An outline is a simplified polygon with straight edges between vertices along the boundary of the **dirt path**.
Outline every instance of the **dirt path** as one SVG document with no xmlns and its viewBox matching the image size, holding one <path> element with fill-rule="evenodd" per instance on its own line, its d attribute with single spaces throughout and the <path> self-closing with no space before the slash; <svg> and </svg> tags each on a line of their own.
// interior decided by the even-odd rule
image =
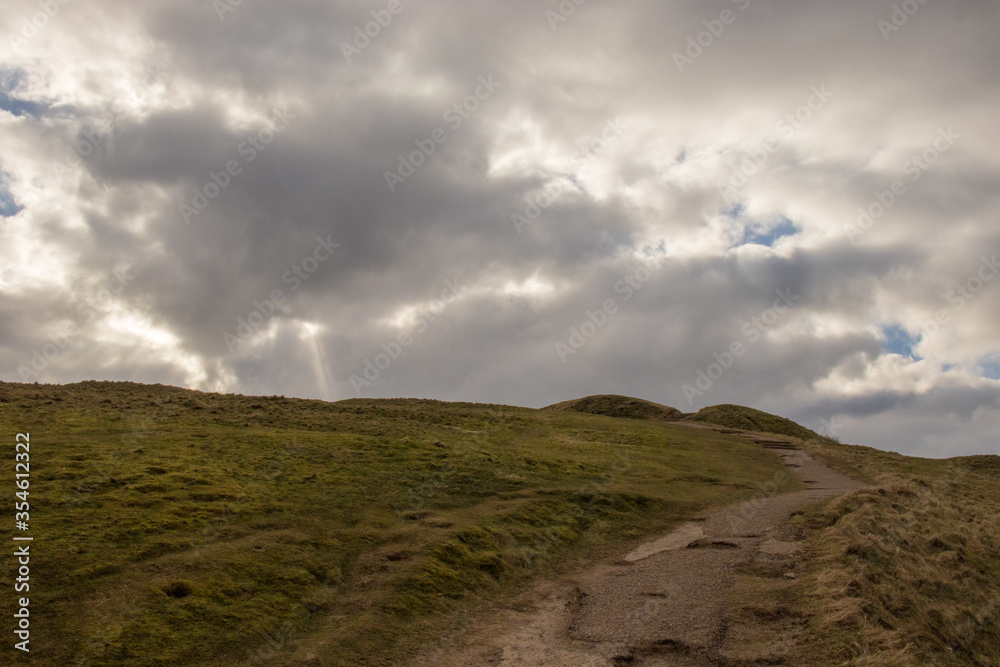
<svg viewBox="0 0 1000 667">
<path fill-rule="evenodd" d="M 793 643 L 797 622 L 780 603 L 780 591 L 794 582 L 796 561 L 804 535 L 789 525 L 789 516 L 810 504 L 862 488 L 862 484 L 836 472 L 787 441 L 755 438 L 756 443 L 780 453 L 786 465 L 807 484 L 807 490 L 729 506 L 698 517 L 658 540 L 643 545 L 613 563 L 599 565 L 560 582 L 549 582 L 536 587 L 527 610 L 508 610 L 477 623 L 467 638 L 455 640 L 417 661 L 415 665 L 442 667 L 478 665 L 575 667 L 617 665 L 692 667 L 749 664 L 775 664 Z"/>
</svg>

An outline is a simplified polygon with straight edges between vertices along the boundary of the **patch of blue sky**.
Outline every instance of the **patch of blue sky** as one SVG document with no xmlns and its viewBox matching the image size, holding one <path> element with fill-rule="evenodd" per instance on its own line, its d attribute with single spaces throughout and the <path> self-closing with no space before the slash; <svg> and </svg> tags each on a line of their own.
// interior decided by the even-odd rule
<svg viewBox="0 0 1000 667">
<path fill-rule="evenodd" d="M 978 364 L 977 372 L 982 377 L 994 380 L 1000 380 L 1000 355 L 992 355 L 984 359 Z"/>
<path fill-rule="evenodd" d="M 921 336 L 911 336 L 904 328 L 899 325 L 891 325 L 882 327 L 884 339 L 882 347 L 885 352 L 891 354 L 897 354 L 915 360 L 920 359 L 914 351 L 914 347 L 920 342 Z"/>
<path fill-rule="evenodd" d="M 17 203 L 9 189 L 10 179 L 10 175 L 0 170 L 0 217 L 12 217 L 21 211 L 24 207 Z"/>
<path fill-rule="evenodd" d="M 745 216 L 746 208 L 744 202 L 736 202 L 728 209 L 723 209 L 721 213 L 737 222 L 739 226 L 735 227 L 733 236 L 734 240 L 732 247 L 738 247 L 748 245 L 760 245 L 768 247 L 773 247 L 782 238 L 793 236 L 801 231 L 793 221 L 783 216 L 778 216 L 770 220 L 756 220 Z"/>
</svg>

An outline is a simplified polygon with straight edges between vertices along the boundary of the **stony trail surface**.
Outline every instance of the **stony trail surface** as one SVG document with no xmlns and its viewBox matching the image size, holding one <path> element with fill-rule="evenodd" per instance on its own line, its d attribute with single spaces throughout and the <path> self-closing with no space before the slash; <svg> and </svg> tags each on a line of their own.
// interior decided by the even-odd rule
<svg viewBox="0 0 1000 667">
<path fill-rule="evenodd" d="M 795 567 L 805 533 L 788 524 L 791 516 L 809 505 L 860 489 L 865 485 L 835 471 L 786 440 L 747 434 L 753 441 L 780 454 L 786 466 L 808 486 L 805 490 L 727 506 L 698 516 L 660 539 L 641 545 L 616 562 L 600 564 L 556 582 L 542 582 L 532 592 L 528 609 L 508 609 L 475 622 L 464 636 L 447 640 L 415 661 L 417 667 L 488 666 L 577 667 L 619 665 L 694 667 L 777 664 L 794 644 L 800 621 L 774 600 L 778 592 L 794 583 Z"/>
</svg>

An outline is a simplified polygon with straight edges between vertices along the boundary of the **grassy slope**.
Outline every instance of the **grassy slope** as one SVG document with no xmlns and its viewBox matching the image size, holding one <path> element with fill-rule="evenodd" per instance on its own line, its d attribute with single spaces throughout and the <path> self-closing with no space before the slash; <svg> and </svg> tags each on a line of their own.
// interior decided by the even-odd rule
<svg viewBox="0 0 1000 667">
<path fill-rule="evenodd" d="M 580 413 L 416 400 L 351 400 L 333 404 L 271 397 L 225 396 L 125 383 L 84 383 L 65 386 L 0 384 L 0 418 L 12 446 L 14 432 L 31 431 L 32 577 L 32 663 L 42 665 L 281 664 L 397 664 L 418 645 L 466 606 L 507 594 L 534 573 L 546 573 L 668 527 L 698 508 L 748 497 L 781 467 L 775 457 L 737 437 L 666 423 L 624 420 Z M 12 617 L 12 595 L 0 596 L 0 613 Z M 0 539 L 11 540 L 10 521 L 0 524 Z M 4 559 L 5 574 L 13 573 L 13 559 Z"/>
<path fill-rule="evenodd" d="M 658 421 L 676 421 L 684 415 L 677 409 L 641 399 L 615 395 L 595 395 L 551 405 L 543 409 L 550 410 L 569 411 L 632 419 L 640 419 Z"/>
<path fill-rule="evenodd" d="M 687 417 L 686 420 L 737 429 L 785 435 L 806 440 L 814 439 L 819 437 L 816 433 L 788 419 L 750 408 L 731 405 L 718 405 L 704 408 L 694 415 Z"/>
<path fill-rule="evenodd" d="M 808 575 L 796 586 L 792 606 L 807 625 L 796 664 L 889 666 L 918 665 L 969 665 L 996 666 L 1000 661 L 1000 457 L 986 456 L 941 460 L 922 459 L 816 439 L 807 446 L 840 470 L 871 483 L 871 488 L 812 509 L 799 518 L 803 526 L 816 530 L 809 542 Z"/>
</svg>

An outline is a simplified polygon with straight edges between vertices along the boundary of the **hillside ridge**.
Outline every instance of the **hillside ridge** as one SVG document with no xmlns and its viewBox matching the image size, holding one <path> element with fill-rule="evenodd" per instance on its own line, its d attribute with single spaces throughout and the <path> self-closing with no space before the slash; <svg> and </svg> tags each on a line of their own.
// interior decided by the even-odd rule
<svg viewBox="0 0 1000 667">
<path fill-rule="evenodd" d="M 511 405 L 417 398 L 351 398 L 334 401 L 286 397 L 282 395 L 251 395 L 210 392 L 162 384 L 149 384 L 127 381 L 86 380 L 80 382 L 63 384 L 17 383 L 0 381 L 0 403 L 8 402 L 11 390 L 18 388 L 18 395 L 55 402 L 86 403 L 90 392 L 103 392 L 102 401 L 110 405 L 133 408 L 151 401 L 179 402 L 182 406 L 203 409 L 220 402 L 227 403 L 238 402 L 250 411 L 276 407 L 279 414 L 297 406 L 337 411 L 369 408 L 400 409 L 405 407 L 444 408 L 488 408 L 517 411 L 533 411 L 537 409 Z M 695 413 L 685 413 L 675 408 L 639 398 L 621 395 L 595 395 L 559 402 L 536 410 L 574 412 L 626 419 L 676 423 L 693 422 L 719 427 L 791 436 L 806 440 L 821 436 L 789 419 L 744 406 L 725 404 L 706 407 Z"/>
<path fill-rule="evenodd" d="M 729 404 L 722 404 L 703 408 L 696 413 L 684 413 L 675 408 L 643 399 L 619 395 L 594 395 L 553 404 L 541 409 L 548 410 L 569 411 L 629 419 L 684 423 L 691 422 L 738 430 L 790 436 L 804 440 L 809 440 L 822 437 L 813 431 L 789 419 L 749 407 Z"/>
</svg>

